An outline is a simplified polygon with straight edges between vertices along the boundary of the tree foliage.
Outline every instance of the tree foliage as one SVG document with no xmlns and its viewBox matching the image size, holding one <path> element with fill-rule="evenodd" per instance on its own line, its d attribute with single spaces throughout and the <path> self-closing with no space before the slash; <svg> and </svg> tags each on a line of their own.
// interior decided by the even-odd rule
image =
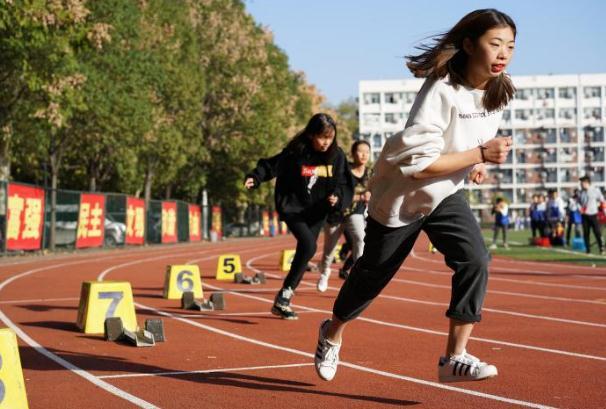
<svg viewBox="0 0 606 409">
<path fill-rule="evenodd" d="M 134 2 L 115 0 L 4 0 L 0 5 L 0 172 L 1 178 L 74 189 L 123 192 L 152 198 L 171 197 L 197 202 L 206 188 L 212 201 L 238 210 L 249 203 L 271 204 L 271 187 L 265 187 L 251 194 L 242 189 L 244 174 L 262 157 L 274 154 L 304 125 L 312 113 L 322 110 L 323 99 L 302 73 L 291 70 L 285 53 L 275 45 L 271 32 L 254 21 L 240 0 L 141 0 Z M 351 126 L 344 121 L 340 129 L 341 143 L 351 138 Z"/>
</svg>

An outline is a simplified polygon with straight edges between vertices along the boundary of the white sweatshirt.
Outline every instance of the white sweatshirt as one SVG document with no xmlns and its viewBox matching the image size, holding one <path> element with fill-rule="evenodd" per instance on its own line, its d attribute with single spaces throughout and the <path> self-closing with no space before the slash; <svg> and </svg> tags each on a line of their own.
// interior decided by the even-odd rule
<svg viewBox="0 0 606 409">
<path fill-rule="evenodd" d="M 467 88 L 460 85 L 456 89 L 447 77 L 439 80 L 426 79 L 414 103 L 404 130 L 388 138 L 374 169 L 374 174 L 370 182 L 371 199 L 369 203 L 369 216 L 387 227 L 400 227 L 411 223 L 431 213 L 443 200 L 463 187 L 464 181 L 472 167 L 466 168 L 446 176 L 427 179 L 413 179 L 412 175 L 424 170 L 443 154 L 466 151 L 478 146 L 495 137 L 502 115 L 502 111 L 487 112 L 481 103 L 484 91 Z"/>
</svg>

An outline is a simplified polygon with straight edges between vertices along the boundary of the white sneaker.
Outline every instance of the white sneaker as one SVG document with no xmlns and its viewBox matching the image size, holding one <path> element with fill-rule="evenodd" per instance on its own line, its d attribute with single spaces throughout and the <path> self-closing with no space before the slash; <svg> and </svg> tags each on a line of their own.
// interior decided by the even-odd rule
<svg viewBox="0 0 606 409">
<path fill-rule="evenodd" d="M 323 293 L 324 292 L 327 290 L 328 286 L 328 282 L 329 276 L 322 273 L 317 283 L 317 287 L 318 291 Z"/>
<path fill-rule="evenodd" d="M 491 244 L 489 248 L 490 250 L 494 250 L 497 249 L 497 245 L 495 244 Z"/>
<path fill-rule="evenodd" d="M 332 343 L 326 339 L 326 333 L 330 320 L 328 319 L 322 322 L 320 326 L 318 342 L 314 362 L 316 371 L 320 378 L 326 381 L 330 381 L 335 377 L 339 360 L 339 352 L 341 345 Z"/>
<path fill-rule="evenodd" d="M 440 357 L 438 369 L 439 382 L 446 382 L 469 381 L 480 380 L 490 378 L 497 376 L 498 372 L 496 367 L 480 361 L 477 357 L 471 355 L 464 351 L 462 355 L 448 357 Z"/>
</svg>

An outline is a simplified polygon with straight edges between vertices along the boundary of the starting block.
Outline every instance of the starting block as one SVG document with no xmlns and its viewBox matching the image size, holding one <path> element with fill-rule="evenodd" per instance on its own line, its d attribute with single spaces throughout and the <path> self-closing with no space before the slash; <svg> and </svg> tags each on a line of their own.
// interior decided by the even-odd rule
<svg viewBox="0 0 606 409">
<path fill-rule="evenodd" d="M 227 254 L 225 255 L 221 255 L 218 260 L 216 276 L 216 280 L 233 281 L 234 279 L 234 275 L 238 273 L 242 273 L 241 263 L 240 256 L 235 254 Z"/>
<path fill-rule="evenodd" d="M 198 265 L 168 265 L 166 269 L 163 296 L 166 299 L 181 299 L 183 292 L 189 291 L 193 292 L 196 297 L 202 298 L 203 294 L 200 275 L 200 271 Z"/>
<path fill-rule="evenodd" d="M 235 274 L 234 281 L 235 283 L 244 284 L 250 284 L 254 285 L 261 284 L 265 284 L 266 282 L 266 278 L 264 274 L 265 273 L 256 273 L 254 277 L 247 276 L 242 273 Z"/>
<path fill-rule="evenodd" d="M 295 250 L 283 250 L 282 253 L 280 261 L 280 267 L 282 271 L 289 271 L 295 254 Z"/>
<path fill-rule="evenodd" d="M 86 281 L 82 283 L 77 320 L 77 326 L 86 334 L 104 334 L 104 323 L 107 318 L 120 317 L 125 328 L 131 331 L 136 331 L 137 327 L 136 317 L 131 286 L 129 282 L 104 281 Z"/>
<path fill-rule="evenodd" d="M 109 341 L 123 341 L 128 343 L 137 347 L 147 347 L 154 346 L 156 342 L 165 342 L 162 320 L 146 320 L 145 329 L 139 329 L 131 331 L 123 327 L 121 318 L 117 317 L 106 318 L 104 325 L 105 333 L 105 339 Z"/>
<path fill-rule="evenodd" d="M 21 363 L 16 335 L 10 328 L 2 328 L 0 331 L 0 408 L 5 408 L 28 409 L 28 404 Z"/>
<path fill-rule="evenodd" d="M 210 300 L 206 300 L 200 301 L 196 300 L 193 292 L 184 292 L 182 297 L 181 304 L 181 308 L 189 310 L 204 311 L 225 310 L 225 302 L 224 297 L 222 293 L 216 293 L 211 295 Z"/>
</svg>

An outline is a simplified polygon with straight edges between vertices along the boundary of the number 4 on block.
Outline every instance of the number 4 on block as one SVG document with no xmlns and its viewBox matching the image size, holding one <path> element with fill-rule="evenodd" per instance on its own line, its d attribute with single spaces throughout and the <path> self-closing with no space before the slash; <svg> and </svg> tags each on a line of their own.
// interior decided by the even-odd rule
<svg viewBox="0 0 606 409">
<path fill-rule="evenodd" d="M 127 282 L 107 281 L 87 281 L 82 283 L 77 322 L 78 327 L 85 333 L 90 334 L 103 334 L 105 319 L 113 317 L 121 317 L 125 329 L 132 331 L 137 331 L 137 325 L 131 285 Z"/>
<path fill-rule="evenodd" d="M 203 292 L 201 282 L 199 267 L 196 265 L 169 265 L 166 270 L 164 288 L 164 293 L 163 295 L 165 299 L 181 299 L 184 292 L 193 292 L 195 298 L 203 298 Z"/>
<path fill-rule="evenodd" d="M 233 254 L 228 254 L 226 255 L 221 255 L 218 260 L 217 269 L 216 279 L 219 280 L 230 281 L 234 281 L 234 275 L 242 272 L 240 256 Z"/>
</svg>

